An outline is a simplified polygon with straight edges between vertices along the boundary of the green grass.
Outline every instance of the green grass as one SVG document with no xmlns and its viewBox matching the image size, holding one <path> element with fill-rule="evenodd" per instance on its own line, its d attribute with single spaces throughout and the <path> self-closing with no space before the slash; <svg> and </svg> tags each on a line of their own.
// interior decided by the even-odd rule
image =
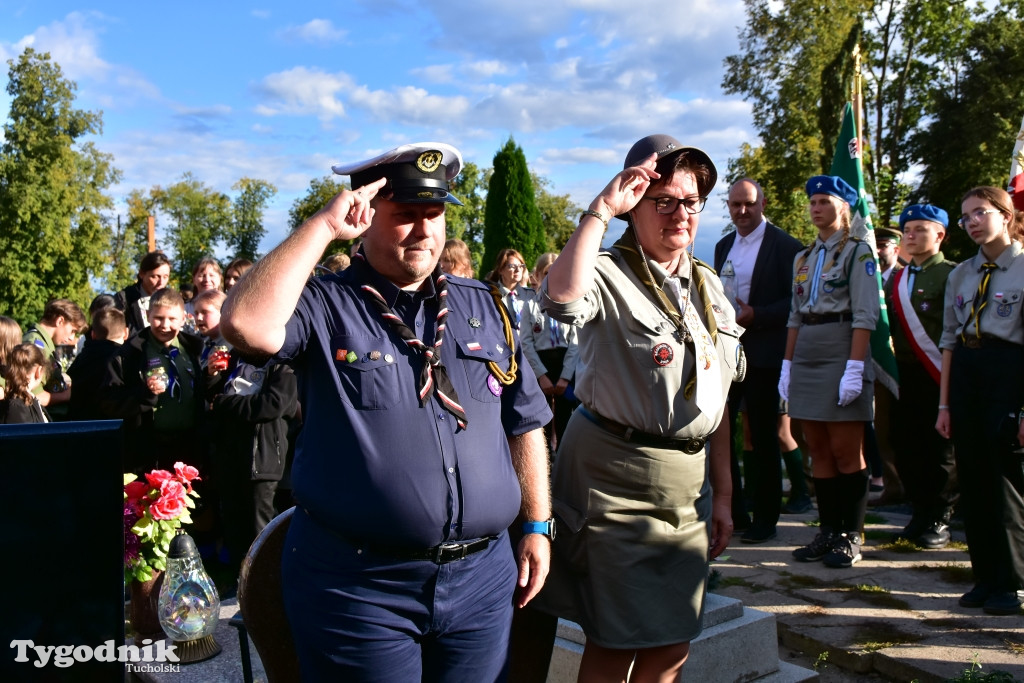
<svg viewBox="0 0 1024 683">
<path fill-rule="evenodd" d="M 899 538 L 883 544 L 879 546 L 879 549 L 889 551 L 905 554 L 923 552 L 923 549 L 913 542 L 903 538 Z"/>
<path fill-rule="evenodd" d="M 908 611 L 911 609 L 910 605 L 907 601 L 892 595 L 890 590 L 874 584 L 858 584 L 849 589 L 859 597 L 870 603 L 880 607 Z"/>
<path fill-rule="evenodd" d="M 964 551 L 966 552 L 968 549 L 968 545 L 964 542 L 956 540 L 951 540 L 947 547 L 953 549 Z"/>
<path fill-rule="evenodd" d="M 891 625 L 883 622 L 862 625 L 858 632 L 861 639 L 856 642 L 856 646 L 864 652 L 872 652 L 900 645 L 913 643 L 922 640 L 924 636 L 906 633 Z"/>
<path fill-rule="evenodd" d="M 868 513 L 865 515 L 864 524 L 870 524 L 879 525 L 888 523 L 888 519 L 882 516 L 875 513 Z"/>
<path fill-rule="evenodd" d="M 940 578 L 948 582 L 963 584 L 971 584 L 974 580 L 973 572 L 969 564 L 952 562 L 948 562 L 940 565 L 915 565 L 910 568 L 917 571 L 930 572 L 939 574 Z"/>
<path fill-rule="evenodd" d="M 947 683 L 1020 683 L 1020 681 L 1007 672 L 999 670 L 993 670 L 987 673 L 982 673 L 982 665 L 979 660 L 978 654 L 974 653 L 970 666 L 954 678 L 947 679 Z"/>
</svg>

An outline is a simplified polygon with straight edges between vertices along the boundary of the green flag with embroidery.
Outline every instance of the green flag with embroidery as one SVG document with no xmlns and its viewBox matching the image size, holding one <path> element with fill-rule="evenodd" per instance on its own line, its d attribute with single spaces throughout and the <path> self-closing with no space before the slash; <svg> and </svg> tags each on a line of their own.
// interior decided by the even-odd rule
<svg viewBox="0 0 1024 683">
<path fill-rule="evenodd" d="M 860 145 L 856 130 L 852 104 L 848 102 L 845 108 L 843 121 L 829 174 L 838 176 L 858 191 L 858 201 L 851 209 L 851 235 L 869 242 L 876 253 L 871 213 L 864 182 Z M 870 338 L 871 353 L 875 368 L 876 379 L 881 382 L 898 398 L 898 375 L 890 337 L 890 327 L 882 288 L 881 273 L 879 268 L 876 272 L 879 287 L 880 313 L 878 323 Z"/>
</svg>

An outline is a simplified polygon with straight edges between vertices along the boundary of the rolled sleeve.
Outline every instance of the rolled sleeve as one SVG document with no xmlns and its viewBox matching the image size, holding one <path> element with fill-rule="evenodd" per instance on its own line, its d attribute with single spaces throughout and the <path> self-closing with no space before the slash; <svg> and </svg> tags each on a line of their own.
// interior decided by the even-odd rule
<svg viewBox="0 0 1024 683">
<path fill-rule="evenodd" d="M 857 260 L 857 253 L 862 244 L 870 248 L 866 243 L 858 242 L 851 251 L 850 258 L 852 262 L 849 278 L 849 288 L 851 301 L 852 323 L 853 328 L 875 330 L 880 314 L 880 284 L 876 260 L 872 252 L 871 258 L 861 261 Z"/>
<path fill-rule="evenodd" d="M 595 285 L 581 297 L 573 301 L 567 302 L 557 302 L 550 297 L 547 288 L 547 280 L 545 279 L 541 286 L 539 296 L 541 309 L 557 321 L 572 325 L 576 327 L 581 327 L 596 317 L 601 308 L 601 300 L 600 289 Z"/>
</svg>

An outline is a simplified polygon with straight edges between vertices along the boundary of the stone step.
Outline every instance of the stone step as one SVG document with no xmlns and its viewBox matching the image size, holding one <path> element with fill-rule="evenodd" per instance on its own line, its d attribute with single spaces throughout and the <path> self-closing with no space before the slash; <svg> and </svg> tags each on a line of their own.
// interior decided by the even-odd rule
<svg viewBox="0 0 1024 683">
<path fill-rule="evenodd" d="M 691 643 L 690 653 L 682 676 L 687 680 L 706 681 L 710 683 L 752 681 L 779 683 L 817 680 L 818 676 L 816 672 L 783 662 L 778 659 L 778 645 L 774 614 L 744 608 L 741 601 L 709 593 L 706 600 L 703 633 Z M 576 681 L 585 640 L 582 630 L 577 624 L 560 619 L 547 683 L 572 683 Z"/>
</svg>

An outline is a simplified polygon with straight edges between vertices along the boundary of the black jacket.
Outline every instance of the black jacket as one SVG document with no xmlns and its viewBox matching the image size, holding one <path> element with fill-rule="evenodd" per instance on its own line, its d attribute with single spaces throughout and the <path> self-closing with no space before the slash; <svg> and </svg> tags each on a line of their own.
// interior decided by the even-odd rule
<svg viewBox="0 0 1024 683">
<path fill-rule="evenodd" d="M 110 360 L 120 351 L 121 345 L 113 341 L 87 339 L 80 354 L 76 358 L 67 371 L 72 380 L 68 415 L 71 420 L 94 420 L 107 419 L 100 405 L 101 389 Z"/>
<path fill-rule="evenodd" d="M 788 319 L 792 297 L 793 267 L 795 256 L 805 247 L 799 241 L 771 223 L 767 223 L 763 240 L 756 259 L 751 281 L 751 286 L 748 304 L 754 309 L 754 321 L 748 324 L 741 338 L 745 354 L 751 367 L 768 368 L 779 368 L 785 352 Z M 715 270 L 720 272 L 735 241 L 737 233 L 733 231 L 716 243 L 714 261 Z"/>
<path fill-rule="evenodd" d="M 238 352 L 232 352 L 228 369 L 219 373 L 218 382 L 211 387 L 212 399 L 211 419 L 215 445 L 213 458 L 220 477 L 248 481 L 279 481 L 284 473 L 288 448 L 288 419 L 296 414 L 298 405 L 297 380 L 291 368 L 281 364 L 271 364 L 259 392 L 250 395 L 222 394 L 226 378 L 232 374 L 239 361 Z"/>
<path fill-rule="evenodd" d="M 115 301 L 115 306 L 124 313 L 130 333 L 134 334 L 147 327 L 147 323 L 137 303 L 144 293 L 140 280 L 135 283 L 118 292 L 114 295 Z"/>
<path fill-rule="evenodd" d="M 30 405 L 25 404 L 21 399 L 8 395 L 0 403 L 0 424 L 18 424 L 45 423 L 50 421 L 49 415 L 43 407 L 36 400 Z"/>
</svg>

